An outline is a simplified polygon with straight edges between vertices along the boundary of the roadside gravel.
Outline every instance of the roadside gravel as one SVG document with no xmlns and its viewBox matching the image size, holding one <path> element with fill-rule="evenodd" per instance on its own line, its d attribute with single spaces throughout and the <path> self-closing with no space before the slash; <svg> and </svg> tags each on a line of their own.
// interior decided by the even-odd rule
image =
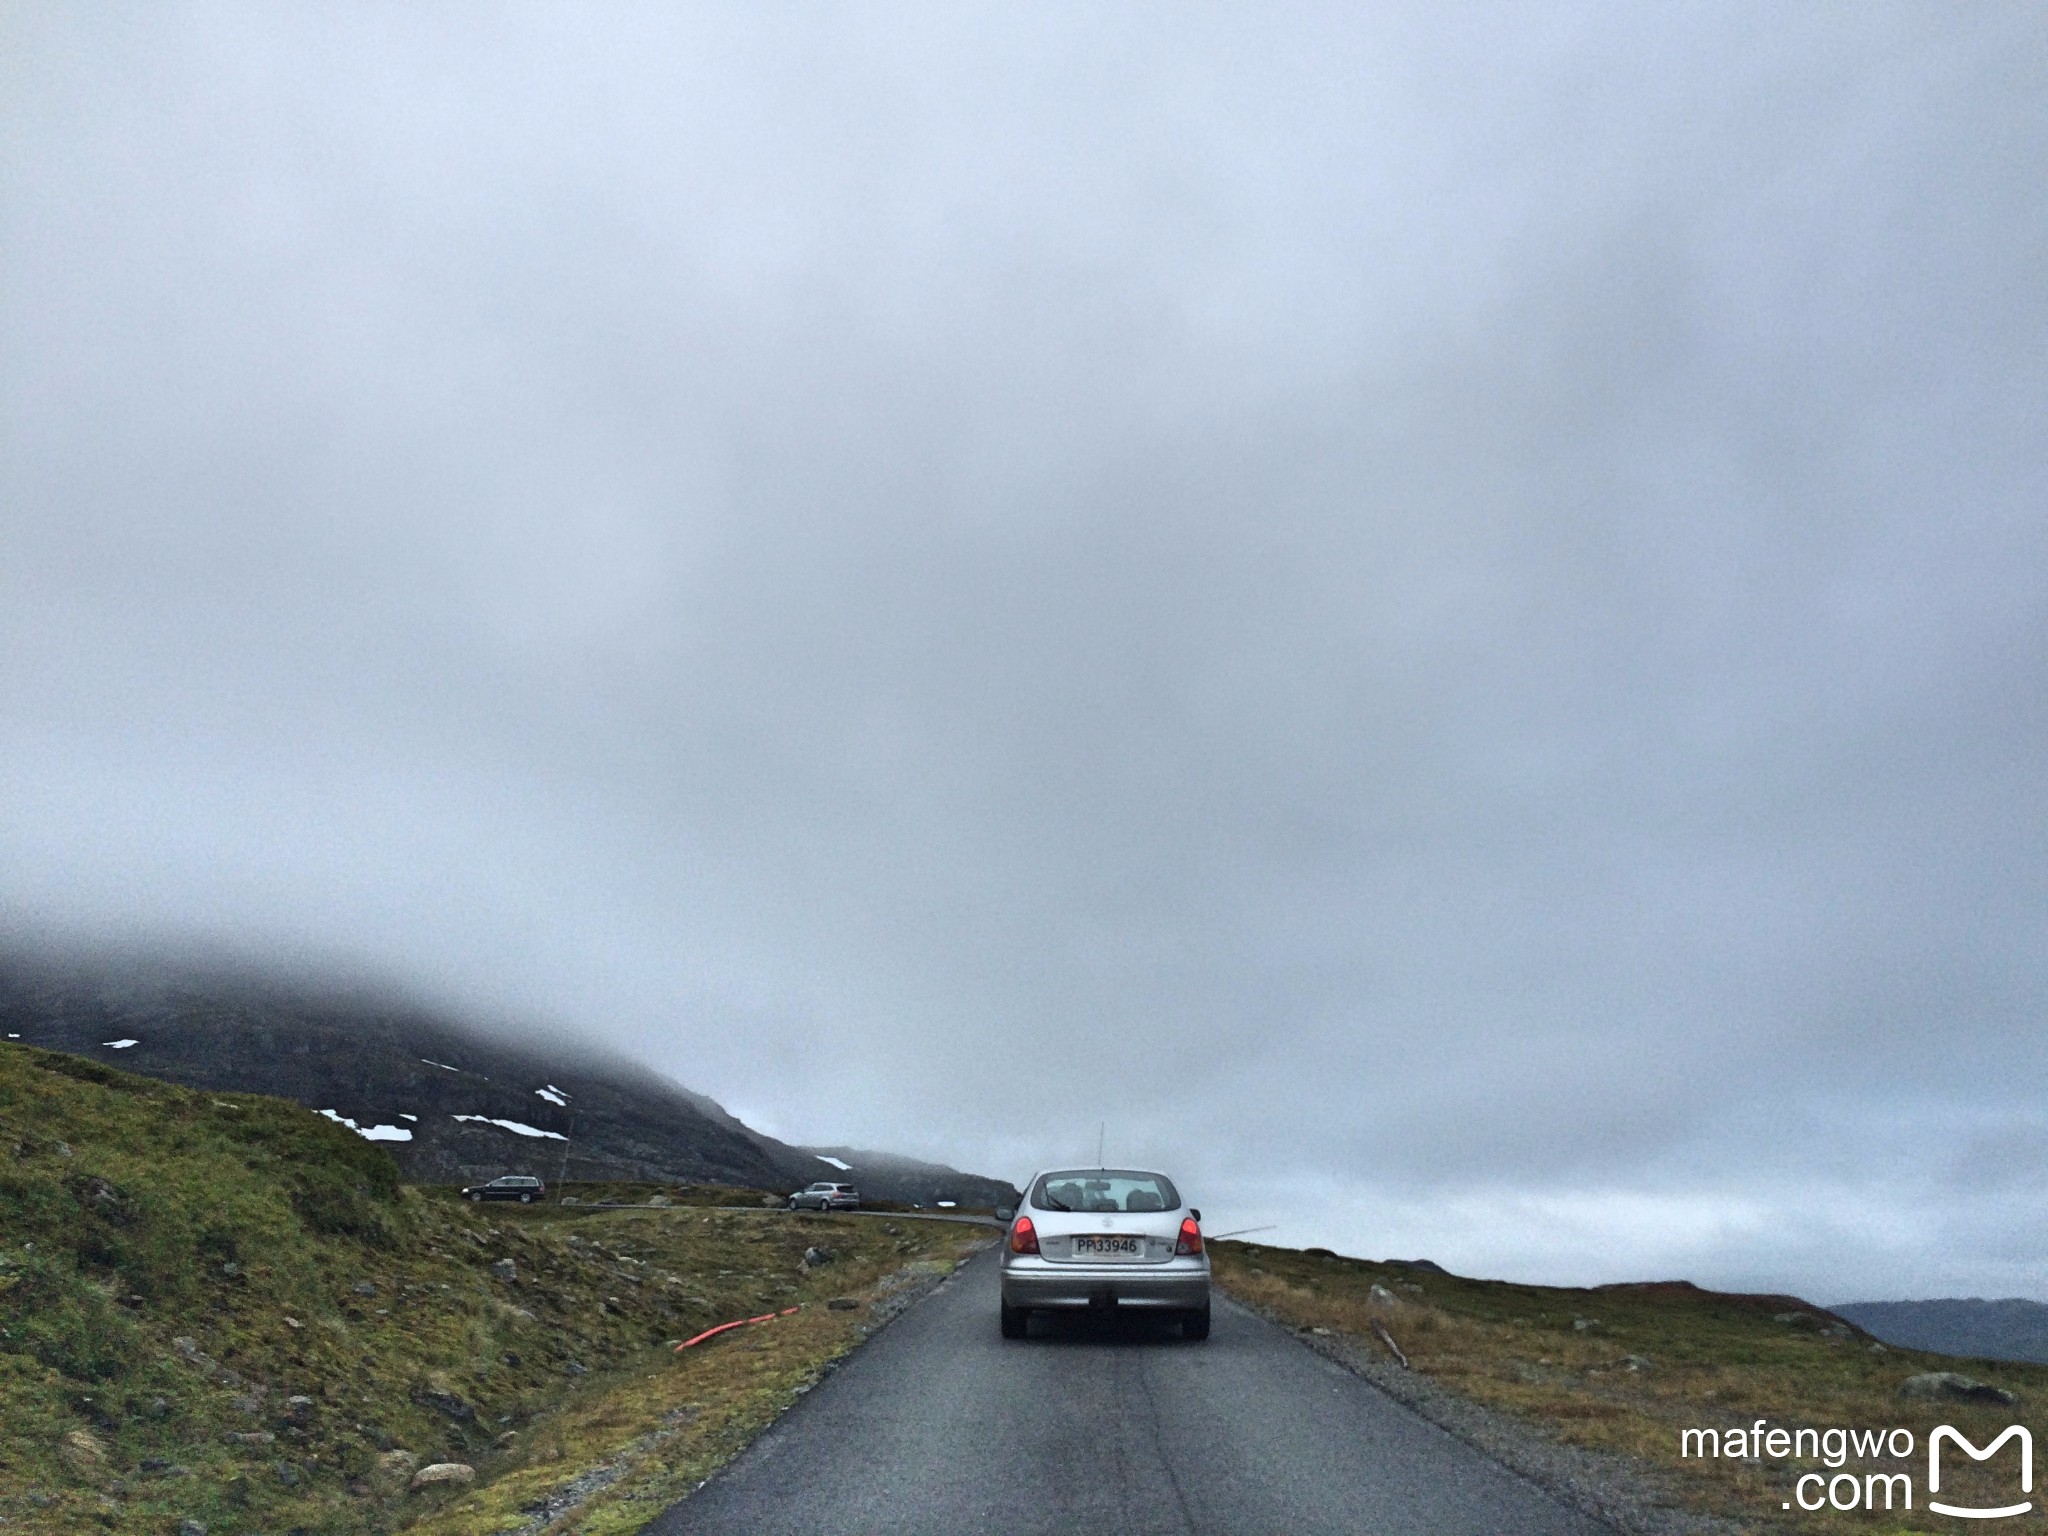
<svg viewBox="0 0 2048 1536">
<path fill-rule="evenodd" d="M 1232 1297 L 1233 1302 L 1289 1331 L 1310 1349 L 1364 1379 L 1407 1408 L 1581 1512 L 1626 1536 L 1739 1536 L 1762 1528 L 1752 1523 L 1685 1510 L 1676 1506 L 1674 1493 L 1656 1473 L 1631 1459 L 1563 1444 L 1536 1427 L 1452 1393 L 1427 1376 L 1398 1365 L 1366 1341 L 1341 1333 L 1298 1328 L 1271 1312 Z"/>
</svg>

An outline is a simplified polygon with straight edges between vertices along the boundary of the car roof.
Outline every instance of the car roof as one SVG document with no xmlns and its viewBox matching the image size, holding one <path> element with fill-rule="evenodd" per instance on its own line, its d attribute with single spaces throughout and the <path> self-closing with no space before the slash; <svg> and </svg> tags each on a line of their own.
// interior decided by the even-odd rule
<svg viewBox="0 0 2048 1536">
<path fill-rule="evenodd" d="M 1130 1176 L 1163 1178 L 1177 1185 L 1178 1181 L 1162 1170 L 1127 1167 L 1090 1168 L 1071 1165 L 1054 1165 L 1035 1172 L 1026 1184 L 1027 1189 L 1040 1179 L 1053 1174 L 1076 1176 L 1098 1175 L 1107 1176 Z"/>
</svg>

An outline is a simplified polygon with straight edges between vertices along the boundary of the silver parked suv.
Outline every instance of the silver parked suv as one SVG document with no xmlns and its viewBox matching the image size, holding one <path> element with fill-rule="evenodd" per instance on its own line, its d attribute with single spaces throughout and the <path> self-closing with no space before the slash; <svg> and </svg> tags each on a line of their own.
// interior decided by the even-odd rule
<svg viewBox="0 0 2048 1536">
<path fill-rule="evenodd" d="M 820 1182 L 787 1196 L 787 1208 L 793 1210 L 809 1208 L 820 1211 L 849 1210 L 859 1209 L 860 1193 L 853 1185 L 842 1183 Z"/>
<path fill-rule="evenodd" d="M 1156 1172 L 1096 1169 L 1047 1171 L 1037 1176 L 1011 1226 L 1001 1259 L 1001 1331 L 1005 1338 L 1024 1338 L 1031 1311 L 1093 1308 L 1107 1313 L 1129 1308 L 1177 1315 L 1186 1339 L 1207 1339 L 1210 1330 L 1209 1265 L 1199 1226 L 1200 1212 L 1187 1206 L 1169 1178 Z"/>
</svg>

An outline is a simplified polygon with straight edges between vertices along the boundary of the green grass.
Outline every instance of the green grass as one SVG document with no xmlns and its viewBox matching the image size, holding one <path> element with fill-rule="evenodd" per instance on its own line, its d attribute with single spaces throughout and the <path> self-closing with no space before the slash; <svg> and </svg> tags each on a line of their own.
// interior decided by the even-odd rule
<svg viewBox="0 0 2048 1536">
<path fill-rule="evenodd" d="M 668 1211 L 467 1204 L 447 1190 L 404 1187 L 380 1148 L 296 1105 L 256 1096 L 187 1091 L 55 1052 L 0 1046 L 0 1515 L 20 1530 L 167 1533 L 193 1518 L 212 1533 L 496 1532 L 532 1523 L 526 1512 L 602 1464 L 608 1478 L 557 1527 L 628 1532 L 740 1447 L 835 1355 L 858 1341 L 870 1301 L 904 1270 L 945 1270 L 962 1252 L 959 1226 L 718 1210 L 735 1192 L 619 1187 L 583 1199 L 665 1194 Z M 401 1450 L 422 1463 L 457 1460 L 477 1469 L 476 1488 L 410 1494 Z M 678 1356 L 666 1346 L 716 1322 L 795 1305 L 799 1312 Z M 802 1268 L 811 1245 L 832 1249 L 832 1264 Z"/>
<path fill-rule="evenodd" d="M 1947 1530 L 1958 1522 L 1924 1513 L 1927 1435 L 1937 1424 L 1950 1423 L 1981 1445 L 2011 1422 L 2027 1423 L 2048 1398 L 2048 1367 L 1950 1358 L 1874 1347 L 1872 1338 L 1793 1298 L 1712 1293 L 1681 1283 L 1570 1289 L 1481 1281 L 1332 1255 L 1228 1241 L 1211 1245 L 1216 1281 L 1232 1294 L 1296 1328 L 1329 1330 L 1381 1359 L 1393 1360 L 1378 1331 L 1384 1329 L 1418 1372 L 1565 1442 L 1631 1457 L 1691 1508 L 1746 1521 L 1759 1530 L 1890 1532 Z M 1681 1458 L 1681 1429 L 1749 1427 L 1759 1417 L 1781 1427 L 1907 1428 L 1918 1450 L 1910 1461 L 1848 1462 L 1842 1472 L 1909 1471 L 1920 1507 L 1914 1516 L 1783 1511 L 1801 1472 L 1836 1472 L 1814 1461 Z M 1942 1496 L 1960 1503 L 2004 1503 L 2014 1496 L 2010 1450 L 1989 1467 L 1945 1457 Z M 1908 1376 L 1932 1370 L 1956 1370 L 2016 1394 L 2013 1407 L 1901 1397 L 1898 1388 Z M 2039 1514 L 1996 1522 L 2003 1530 L 2039 1530 L 2046 1522 Z"/>
</svg>

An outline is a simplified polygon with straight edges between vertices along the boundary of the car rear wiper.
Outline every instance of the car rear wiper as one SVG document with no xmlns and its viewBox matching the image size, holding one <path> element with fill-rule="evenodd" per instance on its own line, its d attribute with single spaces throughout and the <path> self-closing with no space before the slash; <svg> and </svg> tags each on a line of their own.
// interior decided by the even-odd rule
<svg viewBox="0 0 2048 1536">
<path fill-rule="evenodd" d="M 1047 1195 L 1044 1200 L 1045 1207 L 1057 1211 L 1071 1213 L 1072 1208 Z"/>
</svg>

